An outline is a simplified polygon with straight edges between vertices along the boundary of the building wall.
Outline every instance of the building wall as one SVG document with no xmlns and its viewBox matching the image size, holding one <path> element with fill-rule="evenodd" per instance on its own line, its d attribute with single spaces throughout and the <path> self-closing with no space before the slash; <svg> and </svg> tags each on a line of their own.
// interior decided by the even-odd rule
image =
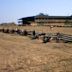
<svg viewBox="0 0 72 72">
<path fill-rule="evenodd" d="M 37 25 L 53 25 L 64 26 L 66 22 L 71 23 L 72 23 L 72 20 L 68 20 L 60 19 L 37 19 L 36 18 L 35 23 L 37 23 Z"/>
<path fill-rule="evenodd" d="M 31 22 L 31 26 L 36 26 L 39 25 L 35 22 Z"/>
</svg>

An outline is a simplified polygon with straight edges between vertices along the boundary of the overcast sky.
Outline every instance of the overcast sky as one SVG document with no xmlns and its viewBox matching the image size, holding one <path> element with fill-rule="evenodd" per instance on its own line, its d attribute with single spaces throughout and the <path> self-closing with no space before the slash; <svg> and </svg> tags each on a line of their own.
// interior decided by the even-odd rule
<svg viewBox="0 0 72 72">
<path fill-rule="evenodd" d="M 17 22 L 17 19 L 28 16 L 31 16 L 36 15 L 40 13 L 44 13 L 50 15 L 54 15 L 63 16 L 61 15 L 66 16 L 68 15 L 69 17 L 72 13 L 72 0 L 0 0 L 0 23 L 9 22 Z"/>
</svg>

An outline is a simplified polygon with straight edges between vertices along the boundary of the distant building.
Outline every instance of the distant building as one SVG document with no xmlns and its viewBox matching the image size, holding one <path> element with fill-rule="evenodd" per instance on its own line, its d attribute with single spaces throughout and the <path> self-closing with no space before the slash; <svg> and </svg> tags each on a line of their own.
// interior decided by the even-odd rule
<svg viewBox="0 0 72 72">
<path fill-rule="evenodd" d="M 38 25 L 55 25 L 62 26 L 68 23 L 69 25 L 69 23 L 72 24 L 72 16 L 52 16 L 46 15 L 42 13 L 39 14 L 39 15 L 28 17 L 21 18 L 19 19 L 19 23 L 22 25 L 35 25 L 33 26 Z"/>
</svg>

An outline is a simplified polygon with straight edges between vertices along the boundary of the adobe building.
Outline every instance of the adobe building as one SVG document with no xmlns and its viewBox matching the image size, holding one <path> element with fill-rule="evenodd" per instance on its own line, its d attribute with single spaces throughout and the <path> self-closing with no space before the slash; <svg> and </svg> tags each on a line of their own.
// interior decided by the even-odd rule
<svg viewBox="0 0 72 72">
<path fill-rule="evenodd" d="M 19 19 L 19 23 L 23 26 L 29 25 L 36 26 L 36 25 L 40 26 L 44 25 L 43 26 L 45 25 L 46 26 L 54 25 L 52 26 L 61 26 L 68 25 L 72 25 L 72 16 L 52 16 L 46 15 L 42 13 L 39 14 L 39 15 L 28 17 L 21 18 Z"/>
</svg>

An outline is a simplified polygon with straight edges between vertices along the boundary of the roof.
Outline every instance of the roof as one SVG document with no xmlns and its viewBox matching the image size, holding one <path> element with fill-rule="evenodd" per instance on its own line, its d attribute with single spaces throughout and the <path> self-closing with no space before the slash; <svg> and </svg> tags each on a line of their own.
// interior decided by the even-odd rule
<svg viewBox="0 0 72 72">
<path fill-rule="evenodd" d="M 34 17 L 36 16 L 31 16 L 29 17 L 25 17 L 18 19 L 21 20 L 23 19 L 28 20 L 36 18 Z"/>
<path fill-rule="evenodd" d="M 43 18 L 54 19 L 72 19 L 72 16 L 53 16 L 45 15 L 41 13 L 40 14 L 35 16 L 35 18 Z"/>
<path fill-rule="evenodd" d="M 42 18 L 55 19 L 72 19 L 72 16 L 52 16 L 46 15 L 42 13 L 39 14 L 35 16 L 25 17 L 19 19 L 19 20 L 32 21 L 33 21 L 37 18 Z"/>
</svg>

